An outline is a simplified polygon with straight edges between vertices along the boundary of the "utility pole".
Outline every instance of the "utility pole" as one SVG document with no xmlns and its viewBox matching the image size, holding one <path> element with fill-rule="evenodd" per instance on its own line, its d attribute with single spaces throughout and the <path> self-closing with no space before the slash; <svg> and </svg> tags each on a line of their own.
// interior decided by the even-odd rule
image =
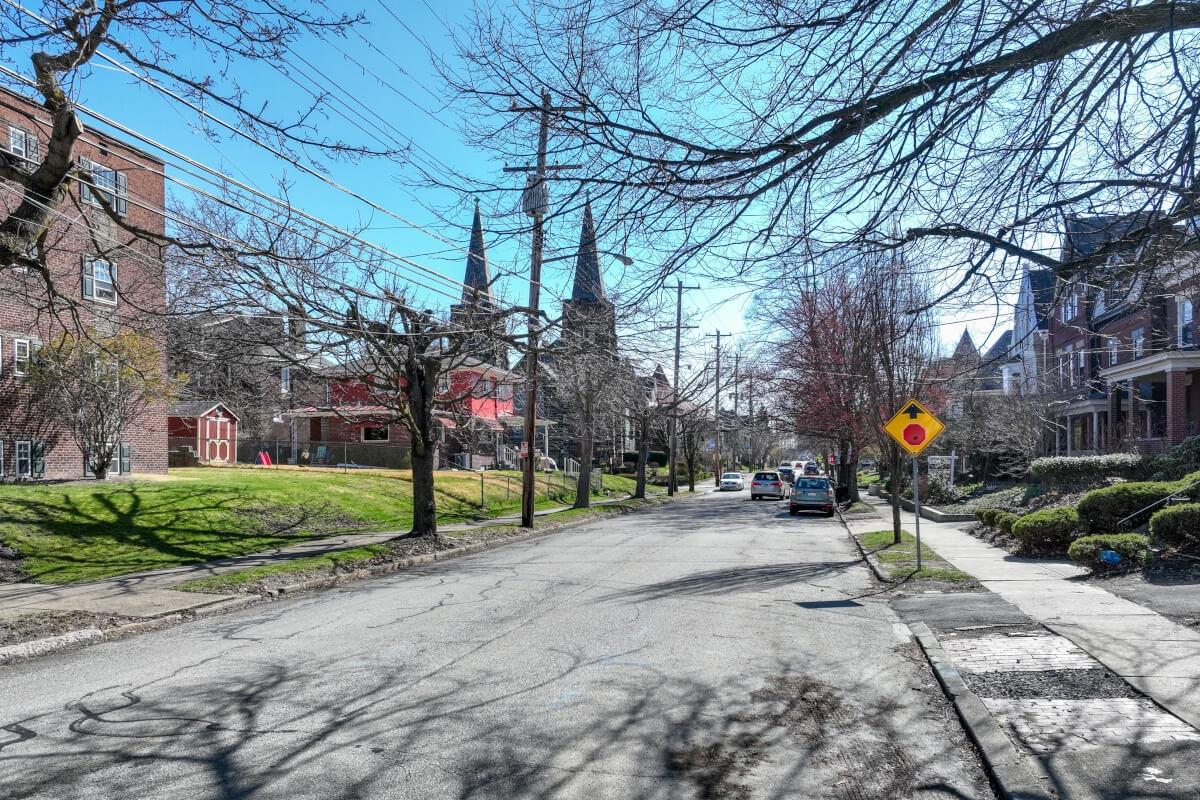
<svg viewBox="0 0 1200 800">
<path fill-rule="evenodd" d="M 545 182 L 547 170 L 578 169 L 579 165 L 565 165 L 547 166 L 547 156 L 550 114 L 564 111 L 583 111 L 582 107 L 552 107 L 549 92 L 543 88 L 539 107 L 519 107 L 514 104 L 510 111 L 518 113 L 539 112 L 540 118 L 536 167 L 504 167 L 505 172 L 534 172 L 528 178 L 522 197 L 523 211 L 533 217 L 533 235 L 527 323 L 526 384 L 526 404 L 523 423 L 523 442 L 526 453 L 522 468 L 522 527 L 533 528 L 536 495 L 535 471 L 538 345 L 542 256 L 544 239 L 544 219 L 549 203 Z M 589 464 L 580 467 L 591 469 Z"/>
<path fill-rule="evenodd" d="M 715 484 L 719 489 L 721 477 L 721 428 L 720 413 L 721 341 L 722 333 L 718 331 L 714 334 L 708 334 L 716 337 L 715 374 L 714 404 L 715 438 L 714 461 L 714 474 Z"/>
<path fill-rule="evenodd" d="M 684 289 L 699 289 L 699 286 L 684 286 L 681 280 L 677 278 L 676 295 L 676 308 L 674 342 L 673 380 L 674 385 L 672 414 L 669 423 L 669 446 L 670 454 L 669 458 L 668 495 L 673 496 L 678 492 L 677 464 L 679 404 L 681 400 L 680 393 L 680 360 L 682 321 L 682 294 Z M 698 326 L 686 326 L 690 329 Z"/>
<path fill-rule="evenodd" d="M 735 352 L 735 359 L 733 383 L 733 413 L 735 429 L 732 449 L 732 459 L 735 465 L 740 463 L 740 452 L 742 427 L 739 412 L 740 352 Z"/>
</svg>

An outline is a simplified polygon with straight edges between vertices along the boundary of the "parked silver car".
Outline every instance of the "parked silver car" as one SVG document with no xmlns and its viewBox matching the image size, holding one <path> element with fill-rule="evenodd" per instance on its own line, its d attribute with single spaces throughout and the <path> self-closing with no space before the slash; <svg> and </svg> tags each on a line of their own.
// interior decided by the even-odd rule
<svg viewBox="0 0 1200 800">
<path fill-rule="evenodd" d="M 751 500 L 757 500 L 761 498 L 784 499 L 788 497 L 789 484 L 779 472 L 771 471 L 764 471 L 755 473 L 751 483 Z"/>
<path fill-rule="evenodd" d="M 835 512 L 835 493 L 831 480 L 826 477 L 797 477 L 794 484 L 789 504 L 789 513 L 795 515 L 802 510 L 817 510 L 822 511 L 828 516 L 833 516 Z"/>
</svg>

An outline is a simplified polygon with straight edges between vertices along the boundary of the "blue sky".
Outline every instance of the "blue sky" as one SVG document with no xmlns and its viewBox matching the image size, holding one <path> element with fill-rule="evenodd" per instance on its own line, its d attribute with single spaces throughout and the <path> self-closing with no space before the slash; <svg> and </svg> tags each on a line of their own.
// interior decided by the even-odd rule
<svg viewBox="0 0 1200 800">
<path fill-rule="evenodd" d="M 295 206 L 344 228 L 366 228 L 362 236 L 457 281 L 462 279 L 470 215 L 466 205 L 444 225 L 428 207 L 447 208 L 458 198 L 446 191 L 406 186 L 402 178 L 415 176 L 413 168 L 388 159 L 369 158 L 356 163 L 327 164 L 332 179 L 413 222 L 413 228 L 317 181 L 251 144 L 226 135 L 217 141 L 200 133 L 194 113 L 111 67 L 100 64 L 75 87 L 82 102 L 192 157 L 273 194 L 280 177 L 293 182 L 288 193 Z M 431 64 L 426 46 L 439 56 L 454 59 L 446 24 L 459 25 L 472 10 L 471 0 L 413 0 L 384 8 L 381 0 L 361 0 L 367 24 L 334 45 L 314 41 L 298 45 L 292 67 L 313 73 L 324 88 L 340 98 L 328 100 L 326 118 L 317 118 L 321 131 L 336 139 L 370 146 L 411 140 L 413 157 L 435 170 L 439 161 L 470 177 L 494 182 L 503 168 L 485 152 L 465 146 L 458 135 L 458 120 L 445 107 L 445 91 Z M 716 330 L 740 333 L 749 295 L 738 287 L 720 286 L 699 279 L 703 289 L 686 293 L 685 313 L 704 327 L 693 332 L 695 356 L 704 352 L 701 335 Z M 249 93 L 248 106 L 266 105 L 266 112 L 283 118 L 312 99 L 269 65 L 253 65 L 240 72 L 239 82 Z M 527 292 L 528 252 L 518 241 L 491 247 L 488 258 L 503 275 L 499 291 L 510 300 L 524 301 Z M 570 219 L 554 223 L 547 232 L 547 250 L 552 253 L 571 253 L 578 239 L 578 223 Z M 544 281 L 551 295 L 569 291 L 571 260 L 548 264 Z M 206 57 L 180 52 L 179 62 L 196 73 L 212 72 Z M 991 337 L 992 321 L 975 316 L 969 324 L 978 344 Z M 942 338 L 952 344 L 961 335 L 962 325 L 945 320 Z M 603 259 L 610 285 L 619 282 L 621 266 L 611 259 Z M 8 63 L 28 73 L 28 60 L 11 52 L 4 54 Z M 513 204 L 518 202 L 521 177 L 513 175 Z M 431 294 L 431 304 L 444 306 L 450 298 Z M 601 249 L 621 250 L 620 242 L 601 242 Z M 353 88 L 350 96 L 337 95 L 335 87 Z M 338 10 L 351 10 L 338 2 Z"/>
</svg>

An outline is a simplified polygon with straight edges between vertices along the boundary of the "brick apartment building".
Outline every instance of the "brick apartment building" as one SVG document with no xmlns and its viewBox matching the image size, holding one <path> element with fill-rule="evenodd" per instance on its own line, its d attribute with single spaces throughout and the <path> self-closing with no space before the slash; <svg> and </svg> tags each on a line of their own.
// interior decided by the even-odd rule
<svg viewBox="0 0 1200 800">
<path fill-rule="evenodd" d="M 84 478 L 84 455 L 70 437 L 47 420 L 24 383 L 30 361 L 41 344 L 77 327 L 94 329 L 101 334 L 131 329 L 156 337 L 166 300 L 161 248 L 126 233 L 105 214 L 86 187 L 77 182 L 70 189 L 43 243 L 51 292 L 37 271 L 11 265 L 0 268 L 0 473 L 4 480 Z M 75 146 L 76 158 L 110 194 L 112 206 L 137 226 L 155 232 L 165 231 L 163 162 L 101 132 L 87 130 Z M 0 149 L 3 157 L 20 169 L 33 169 L 45 153 L 51 121 L 45 108 L 22 96 L 0 88 Z M 111 475 L 167 470 L 166 408 L 152 408 L 123 434 Z M 14 182 L 3 182 L 0 200 L 6 213 L 20 203 L 22 188 Z"/>
</svg>

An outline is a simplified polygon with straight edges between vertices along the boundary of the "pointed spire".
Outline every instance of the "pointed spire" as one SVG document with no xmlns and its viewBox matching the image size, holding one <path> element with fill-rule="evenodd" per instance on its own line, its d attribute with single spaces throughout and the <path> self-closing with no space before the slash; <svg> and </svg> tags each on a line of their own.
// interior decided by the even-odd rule
<svg viewBox="0 0 1200 800">
<path fill-rule="evenodd" d="M 577 302 L 594 302 L 606 300 L 599 263 L 594 222 L 590 199 L 585 204 L 571 300 Z"/>
<path fill-rule="evenodd" d="M 953 357 L 957 359 L 964 358 L 978 357 L 978 351 L 973 342 L 968 330 L 964 328 L 963 333 L 953 353 Z"/>
<path fill-rule="evenodd" d="M 474 304 L 493 305 L 493 297 L 486 255 L 479 201 L 476 199 L 474 214 L 462 299 L 464 304 Z"/>
</svg>

